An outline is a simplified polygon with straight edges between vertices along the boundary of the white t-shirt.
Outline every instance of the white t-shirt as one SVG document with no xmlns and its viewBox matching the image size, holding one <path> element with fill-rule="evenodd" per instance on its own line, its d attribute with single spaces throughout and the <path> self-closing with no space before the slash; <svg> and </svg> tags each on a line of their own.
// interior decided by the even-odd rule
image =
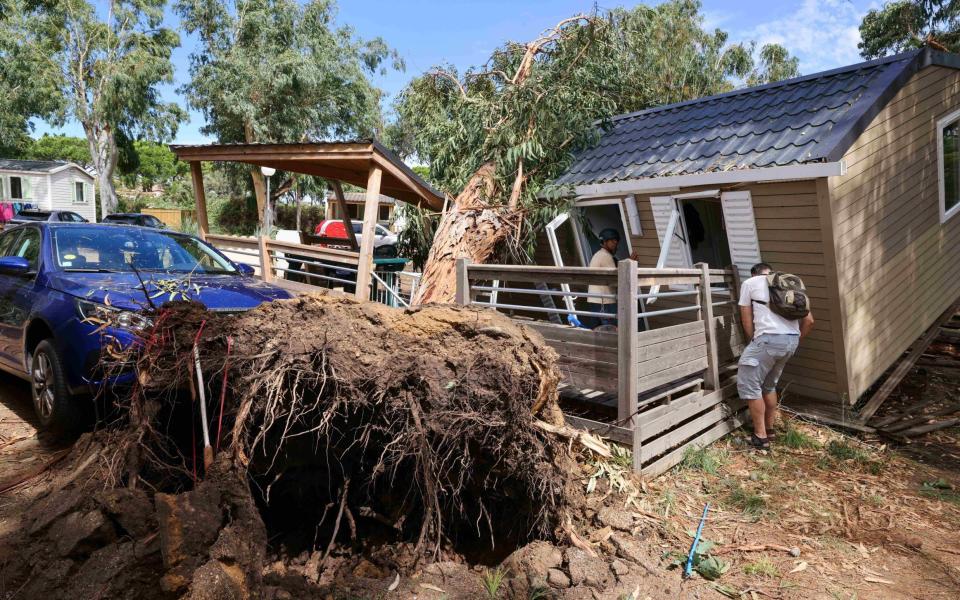
<svg viewBox="0 0 960 600">
<path fill-rule="evenodd" d="M 769 290 L 766 275 L 758 275 L 745 280 L 742 284 L 739 302 L 740 306 L 753 306 L 754 338 L 764 334 L 779 334 L 800 335 L 800 321 L 786 319 L 771 311 L 767 304 L 760 304 L 769 302 Z M 759 302 L 751 302 L 755 299 Z"/>
</svg>

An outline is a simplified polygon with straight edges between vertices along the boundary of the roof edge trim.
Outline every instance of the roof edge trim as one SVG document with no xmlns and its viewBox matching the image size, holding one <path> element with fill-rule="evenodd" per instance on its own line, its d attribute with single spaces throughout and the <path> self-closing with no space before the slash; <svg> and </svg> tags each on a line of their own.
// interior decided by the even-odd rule
<svg viewBox="0 0 960 600">
<path fill-rule="evenodd" d="M 846 164 L 842 161 L 811 163 L 753 169 L 732 170 L 628 180 L 606 183 L 575 186 L 574 191 L 577 198 L 647 193 L 659 191 L 674 191 L 680 188 L 704 185 L 717 185 L 737 183 L 757 183 L 815 179 L 823 177 L 840 176 L 846 173 Z"/>
</svg>

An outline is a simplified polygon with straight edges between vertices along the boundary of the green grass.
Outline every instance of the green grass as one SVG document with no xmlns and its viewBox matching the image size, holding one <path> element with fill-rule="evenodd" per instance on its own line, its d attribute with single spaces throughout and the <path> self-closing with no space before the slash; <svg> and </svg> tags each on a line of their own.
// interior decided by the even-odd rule
<svg viewBox="0 0 960 600">
<path fill-rule="evenodd" d="M 767 509 L 767 504 L 765 499 L 760 495 L 746 489 L 736 481 L 729 484 L 729 491 L 727 498 L 729 503 L 740 510 L 747 515 L 756 518 L 760 517 Z"/>
<path fill-rule="evenodd" d="M 826 455 L 820 458 L 817 464 L 819 468 L 826 470 L 834 468 L 838 465 L 851 465 L 873 475 L 878 475 L 883 471 L 884 461 L 874 459 L 865 451 L 852 445 L 845 440 L 831 440 L 826 447 Z"/>
<path fill-rule="evenodd" d="M 828 455 L 838 460 L 851 460 L 861 462 L 869 460 L 869 456 L 863 451 L 851 445 L 844 440 L 831 440 L 828 444 L 826 449 Z"/>
<path fill-rule="evenodd" d="M 724 457 L 721 451 L 708 447 L 690 446 L 685 449 L 683 458 L 679 466 L 684 469 L 700 471 L 712 475 L 717 475 L 724 461 Z"/>
<path fill-rule="evenodd" d="M 744 566 L 743 570 L 746 575 L 766 577 L 778 577 L 780 574 L 777 568 L 770 559 L 769 557 L 763 556 L 757 560 Z"/>
<path fill-rule="evenodd" d="M 944 479 L 940 478 L 935 481 L 927 481 L 923 482 L 919 490 L 921 495 L 925 497 L 960 505 L 960 494 L 955 487 Z"/>
<path fill-rule="evenodd" d="M 500 589 L 506 576 L 507 572 L 500 567 L 492 571 L 485 570 L 482 576 L 482 580 L 484 591 L 488 600 L 496 600 L 499 596 Z"/>
<path fill-rule="evenodd" d="M 820 444 L 810 436 L 795 428 L 789 427 L 778 441 L 787 447 L 794 449 L 815 449 L 820 447 Z"/>
<path fill-rule="evenodd" d="M 548 588 L 542 587 L 534 587 L 530 590 L 528 600 L 546 600 L 552 597 L 552 593 Z"/>
</svg>

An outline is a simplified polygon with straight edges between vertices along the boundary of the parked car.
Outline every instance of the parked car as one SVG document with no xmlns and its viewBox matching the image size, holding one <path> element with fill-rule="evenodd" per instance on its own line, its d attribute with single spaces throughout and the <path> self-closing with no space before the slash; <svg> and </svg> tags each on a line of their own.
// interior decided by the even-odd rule
<svg viewBox="0 0 960 600">
<path fill-rule="evenodd" d="M 268 301 L 291 297 L 287 291 L 252 278 L 253 268 L 233 263 L 213 247 L 193 236 L 164 230 L 111 224 L 73 224 L 42 222 L 12 227 L 0 233 L 0 368 L 31 382 L 34 408 L 42 426 L 61 431 L 73 429 L 84 417 L 76 397 L 93 394 L 106 385 L 129 383 L 134 375 L 108 376 L 101 367 L 101 345 L 125 348 L 136 342 L 140 333 L 151 324 L 149 310 L 159 289 L 182 284 L 178 298 L 195 300 L 216 311 L 245 311 Z"/>
<path fill-rule="evenodd" d="M 28 209 L 22 211 L 16 215 L 8 222 L 8 226 L 12 224 L 18 224 L 32 222 L 55 222 L 78 223 L 85 223 L 89 221 L 77 213 L 70 211 L 57 211 Z"/>
<path fill-rule="evenodd" d="M 381 257 L 397 257 L 398 237 L 381 224 L 375 224 L 374 256 Z M 347 240 L 348 236 L 344 221 L 331 219 L 319 222 L 315 229 L 315 235 L 320 236 Z M 355 220 L 351 222 L 357 243 L 361 244 L 363 221 Z"/>
<path fill-rule="evenodd" d="M 143 226 L 162 229 L 167 226 L 156 217 L 152 215 L 140 213 L 114 213 L 103 218 L 101 222 L 106 223 L 114 223 Z"/>
</svg>

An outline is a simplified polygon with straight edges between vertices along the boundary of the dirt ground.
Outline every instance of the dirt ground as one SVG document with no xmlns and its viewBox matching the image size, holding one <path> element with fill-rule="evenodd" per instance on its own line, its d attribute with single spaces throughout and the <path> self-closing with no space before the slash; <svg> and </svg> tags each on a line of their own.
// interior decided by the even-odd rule
<svg viewBox="0 0 960 600">
<path fill-rule="evenodd" d="M 617 461 L 583 461 L 584 519 L 576 527 L 584 543 L 594 549 L 597 559 L 577 547 L 557 548 L 541 542 L 518 552 L 498 568 L 450 562 L 418 567 L 400 575 L 386 566 L 391 560 L 374 552 L 364 558 L 335 555 L 330 576 L 311 572 L 312 554 L 293 557 L 272 554 L 264 571 L 264 597 L 333 599 L 576 598 L 627 600 L 666 598 L 822 598 L 827 599 L 960 598 L 960 475 L 960 428 L 947 429 L 918 439 L 908 446 L 892 446 L 880 438 L 860 440 L 790 418 L 771 454 L 759 454 L 744 447 L 742 432 L 699 452 L 690 452 L 681 466 L 659 478 L 617 491 L 623 471 L 610 467 Z M 0 380 L 0 540 L 16 537 L 21 515 L 41 498 L 50 482 L 63 475 L 65 447 L 36 435 L 26 383 L 5 375 Z M 683 581 L 679 568 L 667 569 L 674 556 L 686 553 L 706 502 L 711 504 L 703 535 L 724 572 L 713 582 L 698 576 Z M 960 396 L 960 382 L 917 369 L 883 411 L 899 411 L 904 403 L 933 394 L 953 402 Z M 521 572 L 544 574 L 545 588 L 517 584 Z M 0 599 L 26 598 L 0 580 Z M 0 563 L 8 560 L 11 548 L 0 542 Z"/>
<path fill-rule="evenodd" d="M 69 443 L 55 440 L 44 434 L 38 434 L 35 418 L 31 402 L 29 385 L 24 381 L 5 373 L 0 373 L 0 540 L 18 523 L 16 517 L 25 505 L 30 504 L 41 491 L 35 484 L 69 452 Z M 0 546 L 0 561 L 5 549 Z"/>
</svg>

